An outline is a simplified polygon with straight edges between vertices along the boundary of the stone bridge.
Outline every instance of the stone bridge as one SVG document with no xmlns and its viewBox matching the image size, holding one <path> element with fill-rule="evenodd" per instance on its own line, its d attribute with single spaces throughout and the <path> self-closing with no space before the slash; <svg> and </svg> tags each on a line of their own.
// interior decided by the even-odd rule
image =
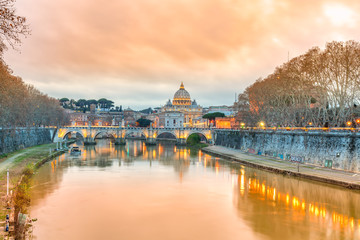
<svg viewBox="0 0 360 240">
<path fill-rule="evenodd" d="M 146 140 L 146 144 L 156 144 L 156 140 L 161 134 L 166 133 L 173 135 L 175 137 L 178 144 L 185 144 L 189 136 L 193 134 L 197 134 L 201 135 L 205 137 L 208 143 L 213 143 L 214 141 L 213 130 L 209 128 L 144 128 L 130 127 L 124 128 L 115 126 L 107 127 L 101 127 L 76 126 L 72 127 L 63 127 L 59 128 L 54 131 L 53 141 L 57 142 L 61 141 L 66 138 L 67 135 L 72 134 L 80 134 L 84 140 L 84 144 L 95 144 L 95 139 L 98 135 L 103 134 L 114 137 L 115 141 L 115 144 L 125 144 L 125 139 L 134 134 L 143 136 Z"/>
</svg>

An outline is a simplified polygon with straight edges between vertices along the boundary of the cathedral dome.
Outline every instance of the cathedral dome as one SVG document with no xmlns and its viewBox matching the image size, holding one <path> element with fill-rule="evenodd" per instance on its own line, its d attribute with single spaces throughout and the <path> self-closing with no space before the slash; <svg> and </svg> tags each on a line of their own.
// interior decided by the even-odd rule
<svg viewBox="0 0 360 240">
<path fill-rule="evenodd" d="M 183 83 L 181 83 L 180 88 L 174 95 L 173 104 L 174 105 L 191 105 L 191 102 L 190 95 L 185 89 Z"/>
</svg>

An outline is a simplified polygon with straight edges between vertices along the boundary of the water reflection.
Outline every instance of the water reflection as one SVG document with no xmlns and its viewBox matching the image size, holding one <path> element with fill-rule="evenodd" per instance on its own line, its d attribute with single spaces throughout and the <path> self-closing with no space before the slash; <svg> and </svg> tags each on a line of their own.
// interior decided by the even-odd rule
<svg viewBox="0 0 360 240">
<path fill-rule="evenodd" d="M 355 192 L 257 170 L 221 160 L 201 152 L 162 142 L 156 146 L 146 146 L 142 141 L 130 141 L 124 146 L 117 146 L 106 140 L 100 140 L 96 146 L 80 146 L 83 153 L 79 156 L 63 155 L 45 165 L 34 178 L 34 187 L 32 191 L 32 214 L 40 219 L 36 226 L 35 235 L 40 239 L 46 239 L 52 231 L 60 237 L 51 239 L 80 239 L 81 235 L 78 228 L 63 232 L 51 228 L 52 224 L 62 224 L 49 221 L 56 215 L 61 215 L 64 202 L 62 194 L 74 186 L 76 187 L 67 198 L 81 199 L 80 204 L 88 203 L 92 210 L 97 204 L 92 195 L 94 191 L 110 197 L 106 198 L 106 206 L 102 205 L 101 209 L 108 209 L 111 214 L 119 210 L 119 215 L 113 217 L 105 216 L 118 225 L 127 225 L 128 230 L 123 230 L 123 239 L 184 239 L 193 236 L 203 239 L 233 239 L 241 237 L 245 239 L 360 239 L 360 194 Z M 169 228 L 165 232 L 158 230 L 159 223 L 152 225 L 146 217 L 149 228 L 141 229 L 149 235 L 141 237 L 130 231 L 136 229 L 144 216 L 152 216 L 150 222 L 163 218 L 162 226 Z M 96 228 L 98 216 L 90 212 L 86 213 L 87 225 Z M 108 229 L 108 239 L 119 239 L 113 236 L 117 227 L 110 224 L 112 228 Z M 185 228 L 189 226 L 189 232 L 178 230 L 179 224 Z M 123 214 L 130 209 L 134 209 L 129 216 Z M 133 220 L 134 225 L 129 225 L 129 218 Z M 49 213 L 42 209 L 48 209 L 55 212 Z M 78 203 L 70 202 L 71 206 Z M 77 215 L 71 217 L 76 219 Z"/>
<path fill-rule="evenodd" d="M 236 186 L 234 186 L 234 204 L 238 209 L 240 214 L 249 224 L 253 225 L 253 229 L 262 232 L 269 230 L 269 235 L 276 239 L 302 239 L 306 238 L 321 239 L 358 239 L 360 236 L 360 194 L 346 190 L 286 177 L 284 177 L 265 172 L 260 172 L 250 168 L 242 168 L 236 172 L 232 178 L 236 178 Z M 253 210 L 248 211 L 249 208 Z"/>
</svg>

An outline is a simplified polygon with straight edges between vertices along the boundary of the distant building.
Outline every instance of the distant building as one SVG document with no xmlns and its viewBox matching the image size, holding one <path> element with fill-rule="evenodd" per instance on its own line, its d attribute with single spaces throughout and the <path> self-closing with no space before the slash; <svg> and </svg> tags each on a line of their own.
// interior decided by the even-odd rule
<svg viewBox="0 0 360 240">
<path fill-rule="evenodd" d="M 195 123 L 200 120 L 203 114 L 203 108 L 197 104 L 196 100 L 191 101 L 190 95 L 184 87 L 182 82 L 179 90 L 177 90 L 172 101 L 169 99 L 167 103 L 161 108 L 159 115 L 159 127 L 166 127 L 168 120 L 169 122 L 169 126 L 180 125 L 184 127 L 196 127 Z"/>
<path fill-rule="evenodd" d="M 165 112 L 161 112 L 159 115 L 159 125 L 164 127 L 167 128 L 180 128 L 184 126 L 184 113 L 177 111 L 169 111 Z"/>
<path fill-rule="evenodd" d="M 68 111 L 71 125 L 74 126 L 84 126 L 88 124 L 88 116 L 89 114 L 81 112 L 77 112 L 69 110 Z"/>
<path fill-rule="evenodd" d="M 213 113 L 218 112 L 222 113 L 226 116 L 228 117 L 229 116 L 233 116 L 234 114 L 233 106 L 228 106 L 225 105 L 221 106 L 211 106 L 207 109 L 207 113 Z"/>
<path fill-rule="evenodd" d="M 123 114 L 118 112 L 104 113 L 97 113 L 87 112 L 85 113 L 78 111 L 67 110 L 68 114 L 69 114 L 70 120 L 72 126 L 86 126 L 90 124 L 90 125 L 95 126 L 110 126 L 119 125 L 121 122 L 123 118 Z"/>
<path fill-rule="evenodd" d="M 95 114 L 96 112 L 96 104 L 90 104 L 90 112 L 91 114 Z"/>
<path fill-rule="evenodd" d="M 130 109 L 130 107 L 129 107 L 123 111 L 124 119 L 124 125 L 125 127 L 129 127 L 132 126 L 130 127 L 136 126 L 136 119 L 137 121 L 136 115 L 134 110 Z"/>
<path fill-rule="evenodd" d="M 235 118 L 233 117 L 217 117 L 216 119 L 215 117 L 215 122 L 216 128 L 229 129 L 234 128 L 236 123 L 235 122 Z"/>
</svg>

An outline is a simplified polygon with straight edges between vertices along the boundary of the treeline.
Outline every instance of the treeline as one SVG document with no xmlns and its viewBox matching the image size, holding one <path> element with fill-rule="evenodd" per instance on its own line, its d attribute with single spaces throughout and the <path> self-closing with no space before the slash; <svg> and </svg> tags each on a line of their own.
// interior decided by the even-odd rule
<svg viewBox="0 0 360 240">
<path fill-rule="evenodd" d="M 284 127 L 289 126 L 295 126 L 299 127 L 308 126 L 338 127 L 349 126 L 355 126 L 360 112 L 360 44 L 354 41 L 340 42 L 334 42 L 326 43 L 326 48 L 323 50 L 317 47 L 312 48 L 302 55 L 294 58 L 281 66 L 276 68 L 275 71 L 264 79 L 259 79 L 238 96 L 238 101 L 235 106 L 238 111 L 238 120 L 254 127 L 262 121 L 268 126 Z"/>
<path fill-rule="evenodd" d="M 102 98 L 98 100 L 92 99 L 87 100 L 85 99 L 81 99 L 77 100 L 65 98 L 64 98 L 59 99 L 59 100 L 62 106 L 67 109 L 86 111 L 90 111 L 90 105 L 94 104 L 97 108 L 100 108 L 104 110 L 114 111 L 118 111 L 121 112 L 122 110 L 122 106 L 118 106 L 114 107 L 114 102 L 105 98 Z"/>
<path fill-rule="evenodd" d="M 12 75 L 10 70 L 3 61 L 0 61 L 0 127 L 21 127 L 44 126 L 56 126 L 68 124 L 69 120 L 68 116 L 60 105 L 59 101 L 42 93 L 31 85 L 28 85 L 23 82 L 21 78 Z"/>
</svg>

